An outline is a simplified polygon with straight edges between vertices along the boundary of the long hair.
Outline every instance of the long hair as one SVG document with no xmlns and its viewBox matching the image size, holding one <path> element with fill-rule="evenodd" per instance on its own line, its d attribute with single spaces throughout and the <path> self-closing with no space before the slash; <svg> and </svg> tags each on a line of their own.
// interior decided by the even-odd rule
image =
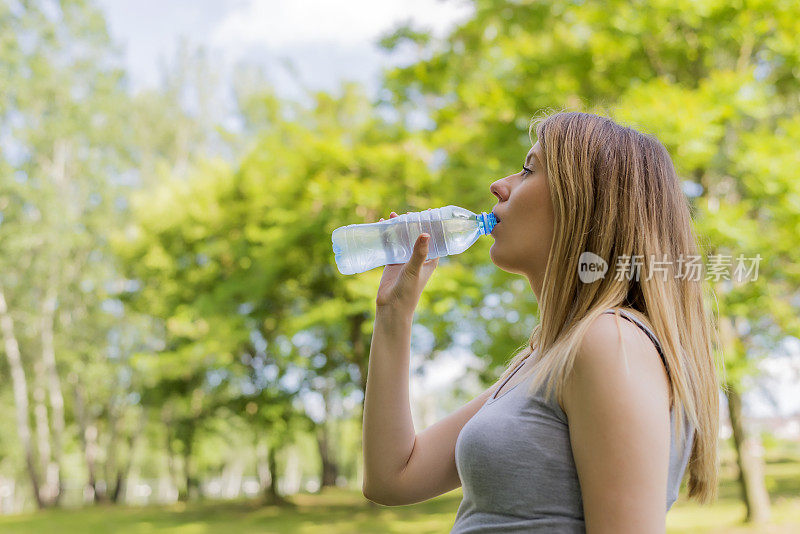
<svg viewBox="0 0 800 534">
<path fill-rule="evenodd" d="M 656 138 L 619 125 L 607 118 L 584 113 L 558 113 L 531 123 L 543 151 L 555 218 L 553 240 L 546 267 L 539 310 L 541 316 L 526 345 L 512 357 L 501 381 L 527 356 L 536 353 L 530 374 L 534 375 L 528 394 L 532 394 L 546 383 L 545 397 L 552 398 L 553 391 L 562 407 L 565 382 L 571 372 L 578 347 L 591 322 L 609 308 L 627 308 L 654 332 L 662 345 L 670 381 L 670 407 L 684 413 L 696 432 L 688 465 L 688 497 L 705 504 L 716 499 L 718 480 L 719 385 L 711 335 L 716 332 L 714 318 L 706 313 L 703 278 L 680 271 L 693 259 L 699 259 L 697 239 L 691 225 L 689 206 L 667 150 Z M 610 268 L 605 277 L 592 283 L 580 282 L 578 272 L 579 256 L 587 250 L 606 260 Z M 628 267 L 638 264 L 641 271 L 629 270 L 626 276 L 616 276 L 617 258 L 629 258 Z M 686 432 L 683 417 L 675 417 L 674 432 L 682 443 Z"/>
</svg>

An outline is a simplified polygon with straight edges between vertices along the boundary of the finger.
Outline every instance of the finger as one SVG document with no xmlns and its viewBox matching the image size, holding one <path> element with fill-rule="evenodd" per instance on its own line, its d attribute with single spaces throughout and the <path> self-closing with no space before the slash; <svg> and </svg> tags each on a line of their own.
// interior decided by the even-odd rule
<svg viewBox="0 0 800 534">
<path fill-rule="evenodd" d="M 430 236 L 427 234 L 420 234 L 415 243 L 412 255 L 405 267 L 405 271 L 407 275 L 414 278 L 418 277 L 421 271 L 421 268 L 427 257 L 428 253 Z"/>
<path fill-rule="evenodd" d="M 390 217 L 391 218 L 397 217 L 398 216 L 395 212 L 391 212 Z"/>
</svg>

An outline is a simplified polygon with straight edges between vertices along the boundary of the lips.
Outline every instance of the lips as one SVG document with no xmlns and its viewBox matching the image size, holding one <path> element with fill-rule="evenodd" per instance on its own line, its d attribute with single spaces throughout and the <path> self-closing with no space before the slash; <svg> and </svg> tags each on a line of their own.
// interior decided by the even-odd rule
<svg viewBox="0 0 800 534">
<path fill-rule="evenodd" d="M 495 213 L 497 212 L 492 212 L 495 218 L 495 222 L 496 221 L 492 230 L 489 235 L 493 235 L 495 233 L 496 229 L 499 225 L 501 221 L 500 217 Z"/>
</svg>

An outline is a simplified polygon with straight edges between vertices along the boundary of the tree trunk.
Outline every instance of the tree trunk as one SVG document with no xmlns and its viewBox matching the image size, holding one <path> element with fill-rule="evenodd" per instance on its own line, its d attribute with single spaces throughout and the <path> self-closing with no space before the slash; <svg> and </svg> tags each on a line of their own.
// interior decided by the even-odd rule
<svg viewBox="0 0 800 534">
<path fill-rule="evenodd" d="M 34 372 L 34 384 L 33 393 L 34 409 L 33 409 L 39 459 L 39 464 L 44 470 L 44 479 L 40 487 L 41 500 L 46 506 L 50 506 L 54 503 L 57 490 L 57 471 L 54 467 L 52 459 L 49 421 L 46 403 L 46 395 L 44 385 L 44 364 L 40 361 L 36 361 L 33 366 Z"/>
<path fill-rule="evenodd" d="M 332 398 L 335 381 L 327 377 L 324 385 L 320 390 L 323 399 L 324 407 L 324 420 L 317 427 L 316 436 L 321 462 L 322 471 L 320 485 L 320 491 L 326 487 L 332 487 L 336 485 L 336 480 L 339 473 L 339 468 L 335 457 L 332 452 L 335 448 L 332 429 L 333 422 L 335 418 L 332 407 Z"/>
<path fill-rule="evenodd" d="M 117 470 L 114 487 L 110 494 L 111 501 L 114 503 L 119 503 L 123 493 L 133 462 L 139 438 L 143 432 L 146 419 L 146 412 L 142 410 L 137 427 L 131 435 L 128 444 L 128 456 L 122 467 Z"/>
<path fill-rule="evenodd" d="M 327 421 L 323 421 L 317 428 L 316 436 L 322 467 L 322 473 L 320 485 L 320 491 L 325 487 L 331 487 L 336 485 L 336 480 L 338 476 L 339 470 L 337 463 L 331 454 L 330 434 L 327 427 Z"/>
<path fill-rule="evenodd" d="M 0 327 L 3 336 L 5 350 L 9 363 L 16 409 L 17 429 L 24 453 L 27 471 L 31 482 L 36 503 L 39 508 L 44 508 L 44 504 L 41 498 L 39 480 L 34 459 L 31 438 L 31 432 L 28 417 L 29 413 L 28 392 L 27 384 L 18 343 L 14 333 L 13 320 L 9 314 L 4 293 L 0 288 Z"/>
<path fill-rule="evenodd" d="M 268 448 L 268 464 L 270 476 L 269 497 L 274 501 L 282 500 L 277 487 L 278 481 L 276 455 L 276 447 L 273 446 Z"/>
<path fill-rule="evenodd" d="M 117 407 L 115 401 L 116 395 L 111 395 L 107 407 L 108 418 L 106 422 L 110 430 L 108 440 L 106 447 L 106 459 L 103 468 L 103 477 L 106 483 L 106 490 L 109 500 L 113 500 L 112 495 L 118 482 L 117 458 L 120 438 L 120 427 L 122 424 L 122 408 Z"/>
<path fill-rule="evenodd" d="M 361 331 L 362 324 L 368 317 L 366 313 L 361 313 L 351 317 L 350 327 L 350 337 L 353 353 L 353 357 L 358 366 L 360 374 L 360 385 L 362 393 L 362 399 L 366 399 L 366 387 L 368 375 L 369 354 L 368 349 L 370 341 Z M 363 422 L 364 401 L 358 405 L 358 420 Z M 365 499 L 367 505 L 371 508 L 377 508 L 378 505 L 372 501 Z"/>
<path fill-rule="evenodd" d="M 47 385 L 51 411 L 52 431 L 52 458 L 47 468 L 47 484 L 53 488 L 54 493 L 52 502 L 56 506 L 61 499 L 62 493 L 61 480 L 62 444 L 64 429 L 64 407 L 63 396 L 56 366 L 54 343 L 54 319 L 57 295 L 54 283 L 51 281 L 42 306 L 41 332 L 42 350 L 42 359 Z"/>
<path fill-rule="evenodd" d="M 267 453 L 267 461 L 270 477 L 270 482 L 266 493 L 267 502 L 280 505 L 287 504 L 287 502 L 280 494 L 278 490 L 278 474 L 276 457 L 277 453 L 277 446 L 270 446 Z"/>
<path fill-rule="evenodd" d="M 277 447 L 257 440 L 256 444 L 257 464 L 257 469 L 260 483 L 266 505 L 286 505 L 291 504 L 279 494 L 278 487 L 277 460 L 276 462 Z"/>
<path fill-rule="evenodd" d="M 263 492 L 265 499 L 268 499 L 269 495 L 268 487 L 271 481 L 271 474 L 269 469 L 267 445 L 261 441 L 256 436 L 255 445 L 257 463 L 256 467 L 259 480 L 260 487 Z"/>
<path fill-rule="evenodd" d="M 98 486 L 97 467 L 96 462 L 98 449 L 97 440 L 97 427 L 90 423 L 86 410 L 82 387 L 83 387 L 77 374 L 73 372 L 69 376 L 69 380 L 73 385 L 75 401 L 75 411 L 76 417 L 79 427 L 79 434 L 87 469 L 87 488 L 91 492 L 94 502 L 100 502 L 104 500 L 105 492 Z"/>
<path fill-rule="evenodd" d="M 745 431 L 742 418 L 742 407 L 740 394 L 734 386 L 729 385 L 726 391 L 726 395 L 728 402 L 729 414 L 737 456 L 737 462 L 739 469 L 739 481 L 741 486 L 743 499 L 746 505 L 746 522 L 755 523 L 765 523 L 769 521 L 770 515 L 770 502 L 764 479 L 764 469 L 759 437 Z"/>
<path fill-rule="evenodd" d="M 165 411 L 162 411 L 162 420 L 165 430 L 165 450 L 167 454 L 167 467 L 170 480 L 174 487 L 178 492 L 179 501 L 181 496 L 181 488 L 178 477 L 175 454 L 172 446 L 173 436 L 172 421 L 169 413 Z"/>
<path fill-rule="evenodd" d="M 184 464 L 185 486 L 186 486 L 185 500 L 196 500 L 201 496 L 199 482 L 196 477 L 194 467 L 192 455 L 193 447 L 193 433 L 191 434 L 184 444 L 184 452 L 183 456 Z"/>
</svg>

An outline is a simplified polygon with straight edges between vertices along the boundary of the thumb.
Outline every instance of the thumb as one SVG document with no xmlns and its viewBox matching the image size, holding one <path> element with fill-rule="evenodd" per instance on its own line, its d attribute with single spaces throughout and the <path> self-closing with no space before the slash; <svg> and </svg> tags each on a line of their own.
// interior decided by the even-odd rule
<svg viewBox="0 0 800 534">
<path fill-rule="evenodd" d="M 419 276 L 423 264 L 427 257 L 429 249 L 429 244 L 430 236 L 426 233 L 422 233 L 417 239 L 414 246 L 413 252 L 411 257 L 406 265 L 405 270 L 407 274 L 415 278 Z"/>
</svg>

